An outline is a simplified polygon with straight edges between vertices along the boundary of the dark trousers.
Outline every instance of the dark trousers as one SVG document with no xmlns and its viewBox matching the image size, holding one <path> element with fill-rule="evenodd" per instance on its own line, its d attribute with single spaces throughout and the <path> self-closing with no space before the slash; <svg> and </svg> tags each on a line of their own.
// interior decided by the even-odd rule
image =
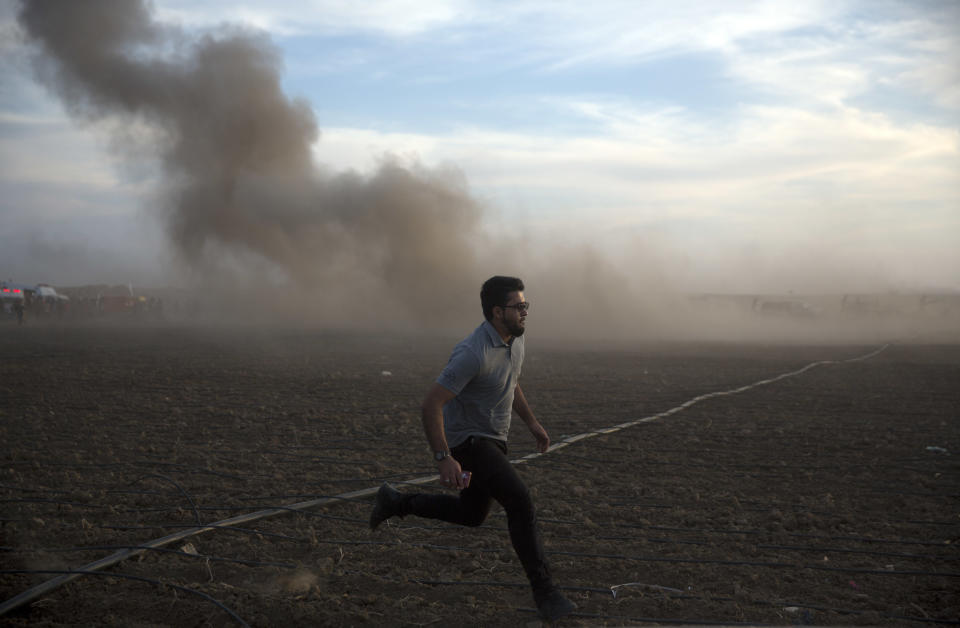
<svg viewBox="0 0 960 628">
<path fill-rule="evenodd" d="M 507 457 L 507 446 L 502 441 L 472 436 L 462 445 L 452 448 L 451 453 L 464 469 L 472 473 L 469 487 L 459 492 L 459 496 L 440 494 L 412 494 L 406 501 L 403 514 L 411 514 L 467 526 L 479 526 L 487 516 L 494 500 L 501 504 L 506 513 L 511 542 L 536 595 L 549 591 L 553 585 L 537 523 L 535 509 L 528 489 Z"/>
</svg>

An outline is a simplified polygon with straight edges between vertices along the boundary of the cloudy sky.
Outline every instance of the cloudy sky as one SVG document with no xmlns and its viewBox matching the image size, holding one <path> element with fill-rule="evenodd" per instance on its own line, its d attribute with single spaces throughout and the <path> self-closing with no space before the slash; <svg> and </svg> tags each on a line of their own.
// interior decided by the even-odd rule
<svg viewBox="0 0 960 628">
<path fill-rule="evenodd" d="M 388 155 L 433 167 L 456 167 L 483 209 L 484 230 L 493 238 L 519 238 L 532 256 L 555 246 L 590 247 L 628 275 L 655 267 L 681 291 L 747 291 L 960 290 L 960 28 L 960 3 L 953 1 L 656 2 L 470 1 L 207 1 L 156 0 L 155 17 L 196 35 L 235 22 L 265 32 L 282 55 L 282 87 L 287 96 L 309 103 L 320 131 L 313 158 L 325 171 L 369 173 Z M 28 42 L 17 25 L 17 2 L 0 0 L 0 49 L 7 62 L 0 69 L 0 278 L 59 284 L 168 281 L 175 271 L 155 210 L 156 164 L 127 158 L 109 118 L 83 122 L 70 116 L 59 99 L 34 80 Z"/>
</svg>

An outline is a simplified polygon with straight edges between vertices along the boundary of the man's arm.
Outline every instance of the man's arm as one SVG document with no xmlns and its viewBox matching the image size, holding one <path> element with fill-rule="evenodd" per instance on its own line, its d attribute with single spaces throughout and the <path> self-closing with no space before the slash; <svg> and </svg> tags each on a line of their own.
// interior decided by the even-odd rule
<svg viewBox="0 0 960 628">
<path fill-rule="evenodd" d="M 541 424 L 536 419 L 526 400 L 522 390 L 518 383 L 514 390 L 514 398 L 512 408 L 524 422 L 537 442 L 538 450 L 542 453 L 546 452 L 550 444 L 550 439 L 548 434 Z"/>
<path fill-rule="evenodd" d="M 450 452 L 445 436 L 443 421 L 443 406 L 449 401 L 454 398 L 455 394 L 439 384 L 434 382 L 421 405 L 423 429 L 432 452 Z M 466 487 L 459 462 L 450 455 L 437 464 L 441 482 L 444 486 L 462 489 Z"/>
</svg>

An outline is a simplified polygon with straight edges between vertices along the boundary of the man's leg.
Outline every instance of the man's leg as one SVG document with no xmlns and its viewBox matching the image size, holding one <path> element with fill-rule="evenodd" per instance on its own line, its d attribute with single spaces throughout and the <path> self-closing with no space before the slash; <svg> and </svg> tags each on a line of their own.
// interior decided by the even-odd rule
<svg viewBox="0 0 960 628">
<path fill-rule="evenodd" d="M 420 493 L 414 494 L 398 492 L 387 485 L 382 486 L 376 499 L 370 522 L 371 528 L 375 528 L 384 520 L 393 516 L 404 516 L 411 514 L 421 517 L 441 520 L 465 526 L 478 526 L 485 520 L 492 504 L 492 498 L 486 489 L 484 479 L 490 475 L 486 470 L 477 467 L 474 459 L 472 446 L 466 444 L 452 449 L 452 454 L 460 463 L 463 469 L 472 473 L 470 485 L 456 495 L 431 493 Z"/>
<path fill-rule="evenodd" d="M 409 514 L 470 526 L 480 525 L 486 518 L 493 499 L 497 499 L 506 512 L 511 541 L 535 592 L 551 588 L 552 582 L 537 524 L 535 509 L 528 490 L 507 457 L 505 444 L 491 439 L 474 437 L 461 446 L 452 449 L 452 453 L 464 469 L 472 473 L 470 485 L 456 496 L 447 494 L 405 494 L 394 491 L 387 493 L 382 487 L 375 510 L 378 516 L 404 516 Z M 378 511 L 381 500 L 388 503 Z"/>
<path fill-rule="evenodd" d="M 484 439 L 474 439 L 472 453 L 476 467 L 484 469 L 484 486 L 491 496 L 503 506 L 507 516 L 509 530 L 512 544 L 530 582 L 534 598 L 541 616 L 549 621 L 567 615 L 575 609 L 575 605 L 564 597 L 553 581 L 536 518 L 536 511 L 528 489 L 509 460 L 505 443 Z"/>
<path fill-rule="evenodd" d="M 437 519 L 456 524 L 467 526 L 478 526 L 483 523 L 493 502 L 490 495 L 471 479 L 471 485 L 461 491 L 456 496 L 443 494 L 429 494 L 425 493 L 406 495 L 397 515 L 402 516 L 410 514 L 425 518 Z"/>
<path fill-rule="evenodd" d="M 535 591 L 552 587 L 553 585 L 536 519 L 536 511 L 528 489 L 507 457 L 505 444 L 488 439 L 476 438 L 472 449 L 477 467 L 484 470 L 484 485 L 491 497 L 502 505 L 506 513 L 511 541 L 517 555 Z"/>
<path fill-rule="evenodd" d="M 442 494 L 404 494 L 382 487 L 371 520 L 371 528 L 390 516 L 411 514 L 471 526 L 480 525 L 487 516 L 493 499 L 497 500 L 505 509 L 512 544 L 528 578 L 541 616 L 548 620 L 556 619 L 571 612 L 576 606 L 564 597 L 553 582 L 537 524 L 535 508 L 527 488 L 506 455 L 507 451 L 505 443 L 484 438 L 471 438 L 467 443 L 452 449 L 453 455 L 472 476 L 470 486 L 457 496 Z"/>
</svg>

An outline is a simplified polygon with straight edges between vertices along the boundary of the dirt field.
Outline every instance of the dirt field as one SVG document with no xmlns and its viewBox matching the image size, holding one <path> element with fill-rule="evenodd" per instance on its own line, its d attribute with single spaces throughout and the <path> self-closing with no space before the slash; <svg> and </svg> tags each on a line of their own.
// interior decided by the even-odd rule
<svg viewBox="0 0 960 628">
<path fill-rule="evenodd" d="M 518 467 L 534 493 L 553 570 L 581 611 L 561 624 L 590 626 L 659 623 L 917 625 L 960 622 L 960 345 L 893 345 L 867 360 L 821 364 L 800 374 L 730 395 L 709 397 L 678 412 L 614 433 L 587 438 Z M 405 490 L 440 490 L 436 484 L 401 486 L 434 471 L 419 424 L 418 404 L 457 338 L 367 336 L 312 331 L 194 328 L 170 325 L 56 327 L 1 325 L 0 329 L 1 545 L 0 601 L 10 599 L 66 569 L 76 569 L 123 548 L 251 512 L 396 482 Z M 366 525 L 371 501 L 359 497 L 204 532 L 74 580 L 0 617 L 6 625 L 227 626 L 245 622 L 254 626 L 538 625 L 531 598 L 498 509 L 481 528 L 465 529 L 412 517 L 388 522 L 373 534 Z M 869 353 L 880 346 L 655 345 L 611 348 L 546 347 L 531 336 L 522 380 L 527 398 L 555 440 L 664 412 L 700 395 L 742 387 L 823 360 L 845 360 Z M 516 421 L 510 453 L 517 458 L 533 451 L 533 441 Z"/>
</svg>

